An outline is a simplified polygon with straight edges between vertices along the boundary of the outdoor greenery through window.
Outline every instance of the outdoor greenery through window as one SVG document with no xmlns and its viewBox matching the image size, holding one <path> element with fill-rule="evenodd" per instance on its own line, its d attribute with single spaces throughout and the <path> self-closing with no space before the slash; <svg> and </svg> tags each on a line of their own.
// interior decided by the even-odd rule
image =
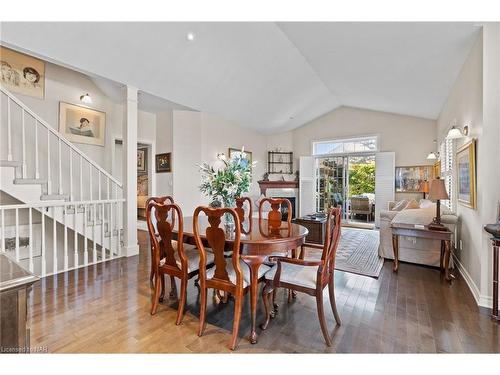
<svg viewBox="0 0 500 375">
<path fill-rule="evenodd" d="M 378 149 L 377 139 L 376 135 L 371 137 L 363 137 L 352 139 L 344 139 L 325 141 L 319 141 L 313 143 L 313 155 L 320 155 L 343 154 L 349 154 L 367 152 L 376 152 Z"/>
</svg>

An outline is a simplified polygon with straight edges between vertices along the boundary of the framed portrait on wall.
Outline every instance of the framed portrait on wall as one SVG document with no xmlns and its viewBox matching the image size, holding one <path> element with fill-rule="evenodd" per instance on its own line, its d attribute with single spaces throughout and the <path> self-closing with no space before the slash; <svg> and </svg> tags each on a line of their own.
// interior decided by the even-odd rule
<svg viewBox="0 0 500 375">
<path fill-rule="evenodd" d="M 464 145 L 457 151 L 456 158 L 457 172 L 458 202 L 463 205 L 475 209 L 476 207 L 476 157 L 475 153 L 476 145 L 476 140 L 474 139 Z"/>
<path fill-rule="evenodd" d="M 156 163 L 156 171 L 157 173 L 161 173 L 172 172 L 171 163 L 171 153 L 164 153 L 160 154 L 157 154 L 155 159 Z"/>
<path fill-rule="evenodd" d="M 142 173 L 148 172 L 147 171 L 147 148 L 140 148 L 138 149 L 137 150 L 137 172 Z"/>
<path fill-rule="evenodd" d="M 0 45 L 0 66 L 1 64 L 0 79 L 2 85 L 12 92 L 34 97 L 40 99 L 44 99 L 45 81 L 45 65 L 44 61 L 35 58 L 4 47 Z"/>
<path fill-rule="evenodd" d="M 105 145 L 105 138 L 106 116 L 105 112 L 100 111 L 77 105 L 61 102 L 60 101 L 59 112 L 59 131 L 69 140 L 76 143 L 90 144 L 94 145 L 103 146 Z"/>
</svg>

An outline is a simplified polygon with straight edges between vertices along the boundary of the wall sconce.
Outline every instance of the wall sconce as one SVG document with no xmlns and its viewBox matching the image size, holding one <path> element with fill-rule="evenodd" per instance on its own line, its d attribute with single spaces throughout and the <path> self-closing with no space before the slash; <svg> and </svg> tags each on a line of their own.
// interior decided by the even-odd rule
<svg viewBox="0 0 500 375">
<path fill-rule="evenodd" d="M 439 153 L 434 152 L 430 152 L 427 157 L 427 160 L 434 160 L 438 159 L 439 155 Z"/>
<path fill-rule="evenodd" d="M 217 156 L 218 159 L 221 160 L 226 160 L 226 157 L 224 153 L 218 153 Z"/>
<path fill-rule="evenodd" d="M 89 94 L 87 93 L 85 94 L 80 96 L 80 101 L 87 104 L 91 104 L 92 102 L 92 100 Z"/>
<path fill-rule="evenodd" d="M 469 127 L 470 126 L 466 125 L 461 129 L 455 126 L 452 126 L 447 135 L 446 138 L 451 139 L 456 139 L 461 138 L 468 135 L 469 131 Z"/>
</svg>

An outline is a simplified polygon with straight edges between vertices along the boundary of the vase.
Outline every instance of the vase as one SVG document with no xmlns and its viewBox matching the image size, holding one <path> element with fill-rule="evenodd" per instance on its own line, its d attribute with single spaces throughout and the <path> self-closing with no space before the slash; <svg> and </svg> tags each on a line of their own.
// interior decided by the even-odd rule
<svg viewBox="0 0 500 375">
<path fill-rule="evenodd" d="M 226 233 L 233 233 L 235 230 L 235 226 L 234 217 L 229 213 L 225 213 L 224 216 L 224 225 Z M 235 204 L 235 200 L 234 199 L 224 200 L 224 207 L 227 208 L 234 208 Z"/>
</svg>

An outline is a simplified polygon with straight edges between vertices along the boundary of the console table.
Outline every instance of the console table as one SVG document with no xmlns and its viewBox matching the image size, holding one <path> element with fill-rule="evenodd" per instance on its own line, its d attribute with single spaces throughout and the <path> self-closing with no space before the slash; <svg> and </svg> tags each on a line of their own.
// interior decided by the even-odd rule
<svg viewBox="0 0 500 375">
<path fill-rule="evenodd" d="M 443 231 L 432 230 L 427 227 L 429 226 L 417 227 L 412 224 L 391 224 L 392 232 L 392 239 L 394 255 L 394 264 L 393 271 L 396 272 L 398 271 L 399 262 L 398 258 L 399 254 L 399 236 L 413 237 L 440 240 L 441 244 L 440 269 L 445 272 L 445 279 L 450 282 L 455 277 L 449 273 L 449 265 L 452 248 L 451 242 L 454 234 L 449 230 Z"/>
</svg>

